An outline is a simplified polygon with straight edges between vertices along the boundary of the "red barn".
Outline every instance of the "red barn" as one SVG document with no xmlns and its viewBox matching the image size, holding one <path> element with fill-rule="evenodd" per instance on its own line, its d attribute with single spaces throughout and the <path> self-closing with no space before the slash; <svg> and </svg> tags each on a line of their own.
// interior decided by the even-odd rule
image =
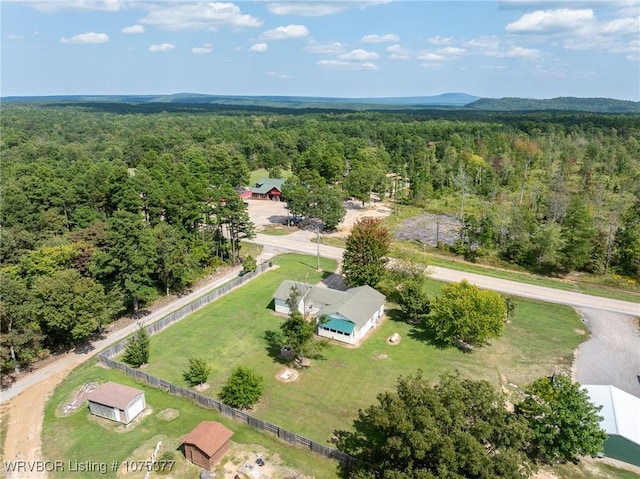
<svg viewBox="0 0 640 479">
<path fill-rule="evenodd" d="M 220 423 L 212 421 L 203 421 L 185 437 L 183 441 L 185 458 L 194 464 L 201 466 L 208 470 L 212 470 L 216 464 L 228 451 L 230 447 L 230 442 L 233 432 Z"/>
</svg>

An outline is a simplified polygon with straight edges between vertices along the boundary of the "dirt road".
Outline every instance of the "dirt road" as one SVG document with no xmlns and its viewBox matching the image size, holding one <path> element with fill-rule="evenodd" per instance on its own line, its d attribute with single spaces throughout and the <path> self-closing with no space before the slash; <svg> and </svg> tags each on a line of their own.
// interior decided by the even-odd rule
<svg viewBox="0 0 640 479">
<path fill-rule="evenodd" d="M 42 423 L 46 401 L 60 381 L 75 368 L 108 346 L 126 337 L 138 327 L 137 322 L 108 335 L 85 350 L 68 353 L 46 366 L 21 378 L 9 388 L 2 391 L 0 397 L 0 403 L 9 414 L 7 424 L 3 425 L 7 434 L 3 454 L 4 461 L 20 460 L 33 461 L 41 460 L 41 441 Z M 236 277 L 241 268 L 237 267 L 228 273 L 211 281 L 193 292 L 152 313 L 144 318 L 144 323 L 151 323 L 176 310 Z M 47 478 L 46 473 L 15 473 L 5 476 L 12 479 L 34 479 Z"/>
</svg>

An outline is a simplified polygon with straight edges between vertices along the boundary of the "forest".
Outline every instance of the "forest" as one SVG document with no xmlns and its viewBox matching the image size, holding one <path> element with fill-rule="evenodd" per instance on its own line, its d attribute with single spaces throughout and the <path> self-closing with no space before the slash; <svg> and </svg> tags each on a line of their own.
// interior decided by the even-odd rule
<svg viewBox="0 0 640 479">
<path fill-rule="evenodd" d="M 541 274 L 562 276 L 576 271 L 597 275 L 620 275 L 631 285 L 640 281 L 640 114 L 572 112 L 394 111 L 345 111 L 150 103 L 29 103 L 4 103 L 0 128 L 1 175 L 0 252 L 2 256 L 0 366 L 3 373 L 21 369 L 49 352 L 77 344 L 124 312 L 134 312 L 160 295 L 180 292 L 220 265 L 240 262 L 240 241 L 255 234 L 247 210 L 235 189 L 249 185 L 251 172 L 264 167 L 272 178 L 291 172 L 283 191 L 293 213 L 320 218 L 328 229 L 341 220 L 341 198 L 368 201 L 372 193 L 396 203 L 457 217 L 462 225 L 458 242 L 449 249 L 469 260 L 487 256 Z"/>
</svg>

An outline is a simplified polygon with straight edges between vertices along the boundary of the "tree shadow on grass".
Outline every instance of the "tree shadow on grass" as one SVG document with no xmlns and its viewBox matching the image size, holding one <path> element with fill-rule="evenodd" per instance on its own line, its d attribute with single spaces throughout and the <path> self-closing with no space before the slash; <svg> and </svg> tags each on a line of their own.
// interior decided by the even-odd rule
<svg viewBox="0 0 640 479">
<path fill-rule="evenodd" d="M 282 346 L 279 340 L 279 336 L 277 331 L 269 330 L 265 331 L 264 338 L 266 342 L 266 349 L 268 356 L 272 358 L 276 363 L 284 365 L 288 365 L 291 361 L 282 357 L 281 352 Z"/>
<path fill-rule="evenodd" d="M 412 327 L 408 333 L 408 336 L 417 341 L 422 342 L 435 347 L 438 349 L 447 349 L 453 346 L 449 342 L 438 340 L 435 336 L 435 332 L 426 327 L 421 323 L 408 321 L 406 316 L 400 309 L 391 309 L 385 312 L 390 321 L 410 324 Z"/>
</svg>

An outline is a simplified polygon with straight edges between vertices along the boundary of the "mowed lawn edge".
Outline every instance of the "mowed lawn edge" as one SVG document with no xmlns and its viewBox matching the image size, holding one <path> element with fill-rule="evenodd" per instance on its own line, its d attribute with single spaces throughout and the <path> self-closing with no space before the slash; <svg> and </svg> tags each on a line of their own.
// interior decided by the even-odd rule
<svg viewBox="0 0 640 479">
<path fill-rule="evenodd" d="M 454 348 L 438 349 L 429 342 L 424 331 L 397 319 L 397 312 L 392 310 L 382 325 L 357 349 L 332 343 L 324 352 L 324 360 L 313 360 L 311 368 L 301 371 L 298 381 L 291 383 L 280 382 L 275 378 L 285 366 L 274 354 L 266 338 L 267 331 L 278 329 L 285 317 L 273 311 L 271 296 L 281 282 L 286 279 L 315 283 L 335 268 L 335 263 L 325 259 L 321 264 L 322 272 L 315 271 L 316 257 L 293 254 L 278 257 L 274 261 L 277 267 L 152 337 L 150 363 L 144 371 L 181 386 L 188 387 L 182 376 L 189 357 L 204 358 L 212 367 L 208 389 L 200 394 L 216 397 L 229 374 L 238 365 L 248 366 L 266 379 L 265 395 L 250 413 L 292 431 L 329 445 L 333 430 L 349 428 L 358 410 L 374 403 L 377 393 L 394 388 L 398 376 L 422 371 L 426 377 L 435 381 L 444 371 L 459 370 L 463 376 L 488 380 L 500 387 L 517 393 L 520 386 L 541 376 L 570 369 L 575 348 L 589 336 L 577 313 L 569 307 L 519 298 L 515 316 L 505 328 L 505 335 L 471 354 L 464 353 Z M 426 279 L 427 288 L 435 295 L 443 283 Z M 388 345 L 387 338 L 397 332 L 402 339 L 398 345 Z"/>
<path fill-rule="evenodd" d="M 124 462 L 134 460 L 145 461 L 160 439 L 163 443 L 159 454 L 169 451 L 173 453 L 176 461 L 174 474 L 160 475 L 154 472 L 151 477 L 197 477 L 201 469 L 188 463 L 179 448 L 183 437 L 203 420 L 220 421 L 235 433 L 231 441 L 248 448 L 262 450 L 279 456 L 283 464 L 296 470 L 303 474 L 321 479 L 334 479 L 338 477 L 338 466 L 336 462 L 322 457 L 302 448 L 292 447 L 270 434 L 257 431 L 249 426 L 225 417 L 215 411 L 203 407 L 188 399 L 174 396 L 129 377 L 121 371 L 105 368 L 90 360 L 72 372 L 56 389 L 47 403 L 43 422 L 42 445 L 43 456 L 49 461 L 60 461 L 64 469 L 48 476 L 63 479 L 121 477 L 125 469 Z M 81 385 L 89 382 L 100 383 L 111 381 L 141 389 L 145 392 L 147 408 L 137 420 L 124 431 L 114 422 L 90 415 L 86 402 L 72 415 L 62 415 L 61 411 Z M 78 467 L 88 463 L 106 464 L 105 474 L 98 470 L 77 472 Z M 123 477 L 143 477 L 144 472 L 130 472 Z M 175 418 L 168 419 L 164 413 L 170 411 L 177 414 Z M 113 464 L 119 464 L 116 471 Z"/>
</svg>

